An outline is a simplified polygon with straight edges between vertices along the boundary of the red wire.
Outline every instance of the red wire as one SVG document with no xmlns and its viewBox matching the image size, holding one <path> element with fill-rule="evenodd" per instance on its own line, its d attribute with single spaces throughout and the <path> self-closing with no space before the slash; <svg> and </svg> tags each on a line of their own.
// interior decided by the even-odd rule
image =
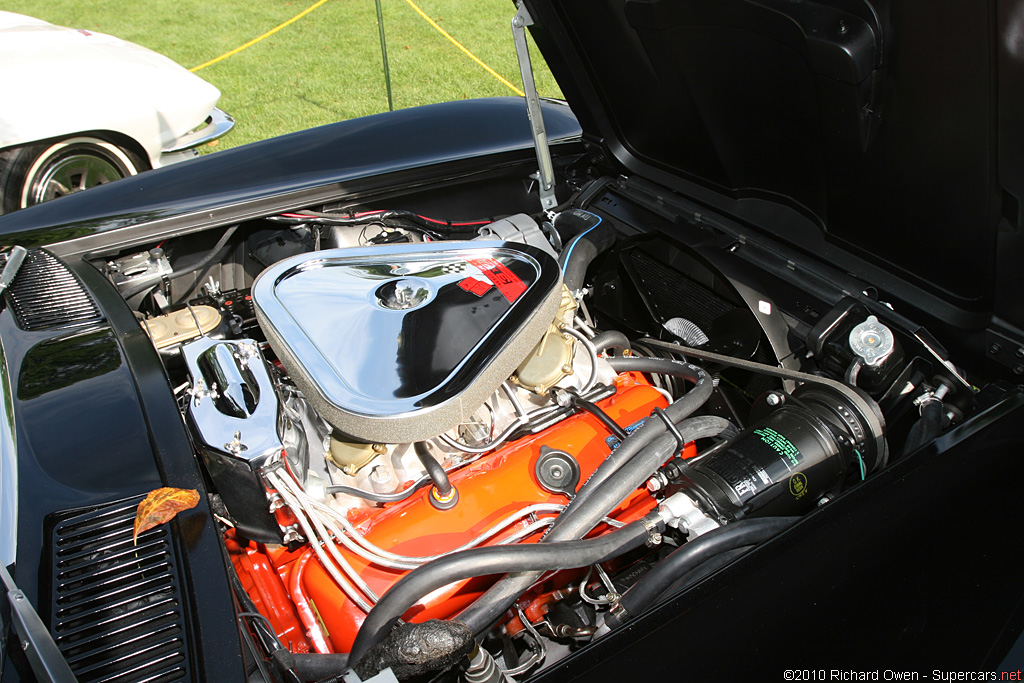
<svg viewBox="0 0 1024 683">
<path fill-rule="evenodd" d="M 481 221 L 459 222 L 452 222 L 440 220 L 417 214 L 418 217 L 426 221 L 437 224 L 455 227 L 485 225 L 489 224 L 493 221 L 487 220 Z M 367 211 L 352 214 L 352 218 L 360 218 L 373 215 L 385 213 L 387 211 L 381 210 Z M 280 216 L 291 218 L 310 218 L 310 216 L 301 214 L 289 213 L 285 213 Z"/>
<path fill-rule="evenodd" d="M 484 225 L 490 224 L 493 221 L 454 222 L 442 221 L 417 214 L 422 219 L 431 222 L 444 225 L 455 226 L 461 226 Z"/>
</svg>

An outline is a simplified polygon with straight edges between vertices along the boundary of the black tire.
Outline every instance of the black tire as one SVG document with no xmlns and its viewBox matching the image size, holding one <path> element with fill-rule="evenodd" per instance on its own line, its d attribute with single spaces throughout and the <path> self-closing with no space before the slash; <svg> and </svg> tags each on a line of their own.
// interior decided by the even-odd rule
<svg viewBox="0 0 1024 683">
<path fill-rule="evenodd" d="M 6 213 L 113 181 L 146 170 L 149 166 L 135 153 L 99 138 L 88 136 L 76 136 L 46 143 L 30 145 L 0 153 L 0 195 L 2 199 L 2 212 Z"/>
</svg>

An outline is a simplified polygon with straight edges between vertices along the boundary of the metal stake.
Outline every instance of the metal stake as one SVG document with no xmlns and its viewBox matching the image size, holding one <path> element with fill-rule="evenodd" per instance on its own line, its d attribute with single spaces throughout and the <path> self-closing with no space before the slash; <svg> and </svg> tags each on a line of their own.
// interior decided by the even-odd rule
<svg viewBox="0 0 1024 683">
<path fill-rule="evenodd" d="M 385 80 L 388 102 L 388 111 L 394 111 L 388 56 L 387 51 L 383 15 L 382 11 L 381 0 L 375 0 L 378 25 Z"/>
</svg>

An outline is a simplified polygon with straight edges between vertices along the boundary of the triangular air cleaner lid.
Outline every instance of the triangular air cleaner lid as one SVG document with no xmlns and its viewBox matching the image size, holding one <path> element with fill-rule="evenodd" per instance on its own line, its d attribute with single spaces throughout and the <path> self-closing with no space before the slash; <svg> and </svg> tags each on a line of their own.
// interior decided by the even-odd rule
<svg viewBox="0 0 1024 683">
<path fill-rule="evenodd" d="M 557 311 L 560 295 L 561 272 L 551 255 L 522 243 L 478 242 L 397 245 L 328 250 L 291 257 L 266 269 L 253 284 L 252 295 L 258 322 L 290 375 L 321 416 L 336 429 L 351 438 L 378 443 L 402 443 L 435 437 L 467 419 L 514 371 L 536 345 Z"/>
</svg>

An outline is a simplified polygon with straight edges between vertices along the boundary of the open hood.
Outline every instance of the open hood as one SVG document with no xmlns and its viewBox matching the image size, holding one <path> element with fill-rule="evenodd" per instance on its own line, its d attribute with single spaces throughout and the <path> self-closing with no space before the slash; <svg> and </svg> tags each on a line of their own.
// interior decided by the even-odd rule
<svg viewBox="0 0 1024 683">
<path fill-rule="evenodd" d="M 1024 194 L 1024 138 L 1010 126 L 1019 119 L 1024 49 L 1018 36 L 1023 19 L 998 3 L 935 3 L 930 0 L 612 0 L 584 3 L 567 0 L 530 0 L 535 36 L 588 138 L 596 142 L 629 173 L 647 177 L 877 283 L 898 278 L 980 323 L 1002 305 L 1004 319 L 1018 303 L 999 302 L 998 289 L 1017 288 L 998 271 L 997 254 L 1019 227 L 1019 200 Z"/>
</svg>

